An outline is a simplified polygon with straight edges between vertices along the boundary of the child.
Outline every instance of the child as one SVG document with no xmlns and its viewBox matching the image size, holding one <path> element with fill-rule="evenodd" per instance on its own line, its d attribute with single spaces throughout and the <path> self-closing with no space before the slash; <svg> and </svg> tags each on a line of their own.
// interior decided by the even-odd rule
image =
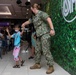
<svg viewBox="0 0 76 75">
<path fill-rule="evenodd" d="M 20 30 L 19 25 L 15 25 L 15 29 L 14 27 L 15 31 L 16 32 L 12 35 L 10 35 L 8 28 L 6 30 L 10 38 L 14 38 L 14 48 L 13 53 L 14 59 L 16 63 L 17 64 L 12 67 L 14 68 L 20 68 L 19 61 L 21 62 L 21 66 L 23 66 L 24 62 L 19 56 L 20 48 L 21 35 L 23 34 L 23 29 L 21 33 L 19 30 Z"/>
<path fill-rule="evenodd" d="M 32 45 L 31 54 L 29 58 L 29 59 L 33 59 L 34 57 L 35 50 L 36 42 L 36 32 L 34 27 L 32 27 L 32 31 L 31 40 Z"/>
</svg>

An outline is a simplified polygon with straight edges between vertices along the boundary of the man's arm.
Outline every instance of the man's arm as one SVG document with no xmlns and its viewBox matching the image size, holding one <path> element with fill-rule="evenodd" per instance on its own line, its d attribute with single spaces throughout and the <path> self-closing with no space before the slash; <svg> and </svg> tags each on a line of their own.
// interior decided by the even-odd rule
<svg viewBox="0 0 76 75">
<path fill-rule="evenodd" d="M 50 31 L 51 36 L 54 36 L 55 35 L 55 31 L 53 26 L 50 16 L 49 18 L 48 16 L 47 21 L 49 25 L 51 30 Z"/>
<path fill-rule="evenodd" d="M 24 29 L 26 28 L 22 28 L 22 32 L 20 32 L 21 37 L 24 32 Z"/>
<path fill-rule="evenodd" d="M 22 27 L 26 27 L 25 26 L 30 24 L 30 21 L 29 20 L 25 22 L 22 24 Z"/>
<path fill-rule="evenodd" d="M 47 21 L 50 27 L 50 29 L 54 30 L 53 23 L 52 25 L 51 17 L 50 19 L 48 16 Z"/>
</svg>

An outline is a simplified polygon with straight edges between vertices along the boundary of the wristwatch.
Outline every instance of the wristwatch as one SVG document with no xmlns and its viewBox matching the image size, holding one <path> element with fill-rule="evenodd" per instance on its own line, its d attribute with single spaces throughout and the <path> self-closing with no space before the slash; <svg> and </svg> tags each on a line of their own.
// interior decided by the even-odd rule
<svg viewBox="0 0 76 75">
<path fill-rule="evenodd" d="M 50 29 L 53 30 L 55 29 Z"/>
</svg>

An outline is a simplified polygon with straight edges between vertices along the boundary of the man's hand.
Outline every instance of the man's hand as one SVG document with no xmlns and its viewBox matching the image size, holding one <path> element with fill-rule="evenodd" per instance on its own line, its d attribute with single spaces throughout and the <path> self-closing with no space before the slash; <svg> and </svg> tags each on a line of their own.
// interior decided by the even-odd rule
<svg viewBox="0 0 76 75">
<path fill-rule="evenodd" d="M 21 30 L 24 31 L 25 29 L 25 27 L 22 27 Z"/>
<path fill-rule="evenodd" d="M 22 25 L 22 28 L 26 27 L 25 26 L 24 22 Z"/>
<path fill-rule="evenodd" d="M 22 24 L 22 28 L 26 27 L 25 26 L 30 24 L 29 20 L 27 21 Z"/>
</svg>

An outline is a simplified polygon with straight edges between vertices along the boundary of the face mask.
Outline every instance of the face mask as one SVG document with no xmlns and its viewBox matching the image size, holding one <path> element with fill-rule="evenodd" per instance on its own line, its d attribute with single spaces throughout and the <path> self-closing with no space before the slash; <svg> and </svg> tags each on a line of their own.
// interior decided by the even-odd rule
<svg viewBox="0 0 76 75">
<path fill-rule="evenodd" d="M 18 30 L 15 30 L 15 32 L 18 32 Z"/>
</svg>

